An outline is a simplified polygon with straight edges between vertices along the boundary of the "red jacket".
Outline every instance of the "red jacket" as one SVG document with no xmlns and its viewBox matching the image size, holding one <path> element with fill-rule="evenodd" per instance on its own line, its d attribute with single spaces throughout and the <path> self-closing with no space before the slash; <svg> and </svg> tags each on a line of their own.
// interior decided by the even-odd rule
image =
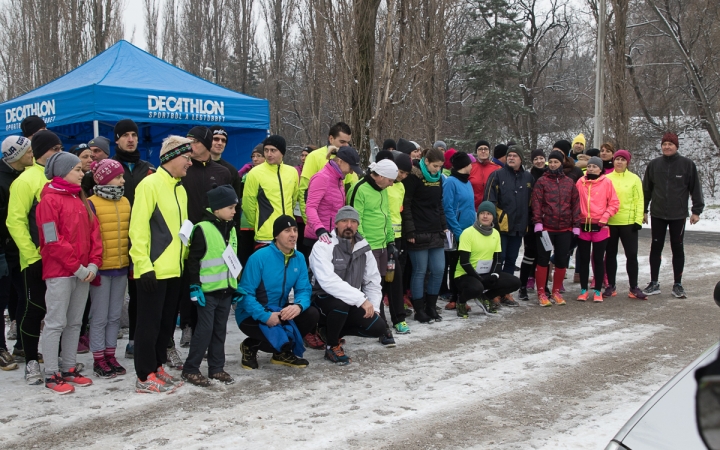
<svg viewBox="0 0 720 450">
<path fill-rule="evenodd" d="M 533 224 L 542 223 L 545 230 L 550 231 L 567 231 L 580 226 L 580 213 L 579 194 L 572 179 L 562 173 L 558 175 L 546 171 L 536 182 L 533 189 L 531 203 Z"/>
<path fill-rule="evenodd" d="M 36 215 L 40 244 L 40 254 L 42 259 L 43 273 L 43 279 L 66 277 L 72 277 L 81 265 L 86 267 L 92 263 L 98 267 L 102 266 L 102 242 L 98 220 L 94 215 L 90 219 L 87 209 L 78 195 L 74 195 L 64 190 L 56 189 L 50 183 L 45 185 L 41 193 L 41 200 L 36 209 Z M 47 243 L 45 233 L 55 228 L 56 240 L 51 235 L 47 235 Z"/>
<path fill-rule="evenodd" d="M 494 163 L 489 159 L 484 162 L 475 161 L 472 165 L 469 180 L 472 186 L 474 194 L 474 205 L 476 211 L 482 201 L 484 200 L 486 184 L 491 173 L 501 168 L 502 167 Z"/>
</svg>

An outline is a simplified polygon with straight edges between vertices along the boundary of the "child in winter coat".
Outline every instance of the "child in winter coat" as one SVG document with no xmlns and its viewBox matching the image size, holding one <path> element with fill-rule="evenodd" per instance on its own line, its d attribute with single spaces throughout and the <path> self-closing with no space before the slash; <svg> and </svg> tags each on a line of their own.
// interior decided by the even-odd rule
<svg viewBox="0 0 720 450">
<path fill-rule="evenodd" d="M 46 377 L 46 387 L 59 394 L 74 393 L 74 387 L 70 383 L 80 386 L 92 385 L 92 381 L 80 374 L 76 367 L 76 356 L 82 318 L 88 296 L 89 284 L 93 281 L 102 262 L 102 246 L 98 222 L 88 204 L 81 187 L 83 176 L 80 159 L 71 153 L 59 152 L 47 160 L 45 174 L 50 181 L 43 189 L 36 213 L 41 255 L 43 263 L 43 278 L 47 285 L 45 325 L 42 340 Z M 59 362 L 58 354 L 62 337 L 62 354 Z"/>
<path fill-rule="evenodd" d="M 609 235 L 608 220 L 618 212 L 620 203 L 612 183 L 602 172 L 603 162 L 600 157 L 591 157 L 588 161 L 586 175 L 579 179 L 576 184 L 579 193 L 582 225 L 579 233 L 577 264 L 580 273 L 581 293 L 576 300 L 581 301 L 587 301 L 590 295 L 588 289 L 589 267 L 591 255 L 593 260 L 595 286 L 593 300 L 595 302 L 603 302 L 601 291 L 604 275 L 604 258 Z"/>
<path fill-rule="evenodd" d="M 194 385 L 204 387 L 211 385 L 209 379 L 217 380 L 225 384 L 231 384 L 235 380 L 224 370 L 225 360 L 224 349 L 227 323 L 233 295 L 238 286 L 237 277 L 233 275 L 223 255 L 227 248 L 231 248 L 233 254 L 237 254 L 238 243 L 234 219 L 236 206 L 239 201 L 234 189 L 229 185 L 223 185 L 210 190 L 207 194 L 210 206 L 204 213 L 203 220 L 195 225 L 190 240 L 189 256 L 186 265 L 186 272 L 189 280 L 191 300 L 197 303 L 197 323 L 191 340 L 189 353 L 182 372 L 182 379 Z M 204 377 L 200 371 L 200 365 L 207 350 L 208 377 Z"/>
<path fill-rule="evenodd" d="M 119 364 L 115 356 L 117 337 L 128 279 L 129 257 L 129 230 L 131 206 L 124 194 L 124 170 L 120 162 L 110 159 L 106 159 L 92 164 L 91 169 L 96 184 L 93 188 L 94 194 L 88 200 L 98 219 L 103 244 L 102 261 L 97 278 L 90 286 L 91 300 L 89 330 L 90 350 L 94 358 L 93 370 L 96 376 L 103 378 L 112 378 L 126 373 L 126 369 Z"/>
</svg>

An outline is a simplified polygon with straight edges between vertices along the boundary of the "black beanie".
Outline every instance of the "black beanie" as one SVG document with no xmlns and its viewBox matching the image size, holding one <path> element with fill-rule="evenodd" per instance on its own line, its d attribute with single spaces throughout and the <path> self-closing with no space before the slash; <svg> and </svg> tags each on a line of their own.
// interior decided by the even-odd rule
<svg viewBox="0 0 720 450">
<path fill-rule="evenodd" d="M 188 131 L 186 137 L 190 139 L 194 139 L 201 143 L 205 146 L 207 150 L 210 150 L 212 146 L 212 136 L 211 132 L 207 127 L 203 126 L 195 126 Z"/>
<path fill-rule="evenodd" d="M 398 169 L 409 173 L 411 172 L 413 167 L 412 162 L 408 154 L 398 152 L 394 154 L 394 161 Z"/>
<path fill-rule="evenodd" d="M 591 149 L 587 149 L 585 152 L 586 155 L 591 157 L 596 156 L 600 156 L 600 150 L 596 148 L 589 148 Z"/>
<path fill-rule="evenodd" d="M 402 153 L 409 155 L 414 151 L 418 148 L 417 147 L 409 141 L 403 138 L 400 138 L 397 142 L 397 150 L 401 152 Z"/>
<path fill-rule="evenodd" d="M 140 132 L 137 125 L 133 120 L 129 119 L 122 119 L 116 123 L 114 129 L 115 141 L 119 140 L 125 133 L 134 131 L 136 134 Z"/>
<path fill-rule="evenodd" d="M 386 139 L 383 143 L 383 145 L 382 150 L 395 149 L 396 149 L 397 144 L 396 144 L 395 140 L 391 139 Z"/>
<path fill-rule="evenodd" d="M 569 153 L 572 147 L 572 144 L 568 141 L 563 139 L 556 142 L 555 143 L 553 147 L 554 148 L 560 149 L 565 155 L 569 155 Z"/>
<path fill-rule="evenodd" d="M 208 201 L 210 210 L 215 211 L 237 203 L 238 205 L 239 201 L 237 195 L 233 188 L 229 185 L 221 185 L 213 188 L 207 192 Z"/>
<path fill-rule="evenodd" d="M 212 136 L 219 135 L 224 136 L 228 139 L 228 134 L 227 132 L 222 126 L 218 125 L 214 125 L 209 128 L 209 130 Z"/>
<path fill-rule="evenodd" d="M 488 141 L 484 140 L 479 140 L 476 144 L 474 149 L 477 151 L 478 147 L 482 146 L 486 146 L 489 148 L 490 148 L 490 144 Z"/>
<path fill-rule="evenodd" d="M 539 156 L 541 156 L 545 157 L 545 154 L 543 150 L 541 149 L 536 149 L 531 152 L 531 162 L 534 161 L 535 158 Z"/>
<path fill-rule="evenodd" d="M 503 144 L 499 144 L 494 147 L 493 154 L 494 159 L 499 159 L 506 156 L 508 150 L 508 146 Z"/>
<path fill-rule="evenodd" d="M 393 154 L 392 151 L 384 149 L 378 152 L 375 157 L 375 162 L 378 162 L 384 159 L 388 159 L 392 161 L 395 159 Z"/>
<path fill-rule="evenodd" d="M 451 163 L 454 170 L 459 170 L 471 164 L 471 160 L 467 153 L 463 152 L 456 152 L 451 158 Z"/>
<path fill-rule="evenodd" d="M 29 137 L 31 136 L 40 130 L 46 128 L 46 124 L 43 119 L 36 115 L 31 115 L 23 119 L 21 123 L 21 130 L 24 137 Z"/>
<path fill-rule="evenodd" d="M 292 227 L 297 227 L 297 223 L 294 217 L 286 215 L 281 215 L 274 221 L 273 228 L 273 237 L 275 238 L 286 229 Z"/>
<path fill-rule="evenodd" d="M 61 141 L 57 135 L 51 131 L 47 130 L 39 130 L 31 140 L 31 145 L 34 158 L 38 159 L 44 155 L 49 150 L 58 145 L 62 145 Z"/>
<path fill-rule="evenodd" d="M 555 159 L 563 163 L 566 157 L 561 151 L 557 150 L 553 150 L 548 157 L 548 161 L 551 159 Z"/>
<path fill-rule="evenodd" d="M 286 152 L 286 141 L 282 136 L 278 135 L 271 135 L 266 138 L 263 142 L 263 147 L 270 145 L 275 147 L 281 152 L 284 156 Z"/>
</svg>

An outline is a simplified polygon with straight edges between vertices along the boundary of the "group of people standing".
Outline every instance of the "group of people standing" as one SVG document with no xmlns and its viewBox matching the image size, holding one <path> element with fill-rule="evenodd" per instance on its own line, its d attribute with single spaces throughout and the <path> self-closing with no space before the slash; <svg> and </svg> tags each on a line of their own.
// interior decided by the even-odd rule
<svg viewBox="0 0 720 450">
<path fill-rule="evenodd" d="M 258 351 L 271 353 L 270 363 L 306 368 L 305 345 L 324 351 L 325 360 L 348 365 L 344 336 L 373 337 L 386 347 L 395 347 L 394 334 L 409 334 L 408 313 L 422 325 L 443 320 L 437 300 L 444 289 L 450 297 L 446 307 L 467 319 L 472 298 L 487 313 L 518 305 L 512 293 L 528 301 L 528 290 L 536 288 L 539 305 L 564 304 L 564 281 L 573 250 L 581 289 L 578 300 L 599 302 L 616 294 L 617 251 L 621 241 L 626 254 L 630 297 L 641 299 L 660 292 L 658 276 L 666 228 L 670 227 L 676 297 L 686 297 L 681 282 L 683 265 L 682 240 L 689 196 L 693 201 L 691 223 L 696 223 L 704 206 L 695 164 L 678 154 L 678 136 L 667 132 L 662 139 L 662 156 L 650 162 L 643 180 L 628 170 L 632 154 L 606 143 L 600 150 L 584 150 L 584 137 L 556 142 L 549 155 L 539 148 L 527 156 L 514 142 L 494 146 L 480 139 L 473 154 L 453 150 L 440 140 L 427 150 L 411 140 L 387 140 L 365 171 L 353 146 L 351 128 L 341 121 L 331 126 L 325 147 L 304 147 L 301 167 L 283 164 L 288 147 L 283 136 L 269 135 L 251 154 L 252 161 L 238 171 L 221 157 L 229 136 L 221 126 L 191 128 L 185 136 L 170 136 L 163 141 L 158 169 L 139 158 L 137 124 L 126 118 L 114 126 L 115 155 L 109 159 L 110 141 L 102 136 L 64 153 L 60 139 L 35 115 L 23 121 L 23 136 L 9 136 L 2 144 L 3 162 L 0 166 L 0 230 L 6 266 L 0 265 L 1 303 L 15 299 L 8 307 L 19 337 L 11 354 L 0 340 L 0 369 L 17 369 L 16 356 L 25 357 L 25 380 L 63 394 L 92 383 L 75 359 L 86 333 L 95 376 L 109 379 L 127 373 L 115 356 L 120 316 L 126 291 L 129 295 L 130 337 L 124 356 L 134 359 L 137 392 L 157 393 L 175 389 L 183 382 L 166 371 L 165 364 L 181 370 L 181 379 L 198 386 L 235 381 L 224 369 L 226 324 L 232 307 L 240 330 L 247 336 L 241 346 L 243 369 L 258 369 Z M 652 214 L 651 282 L 644 291 L 638 287 L 638 231 L 647 220 L 648 206 Z M 190 349 L 183 364 L 172 336 L 178 321 L 182 330 L 180 345 Z M 516 262 L 522 245 L 524 253 L 518 278 Z M 199 371 L 203 358 L 207 358 L 207 378 Z"/>
</svg>

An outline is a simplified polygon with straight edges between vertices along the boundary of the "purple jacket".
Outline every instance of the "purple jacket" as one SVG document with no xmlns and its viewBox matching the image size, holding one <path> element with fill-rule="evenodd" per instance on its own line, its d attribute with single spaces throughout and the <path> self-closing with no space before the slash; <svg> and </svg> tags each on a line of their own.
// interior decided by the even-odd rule
<svg viewBox="0 0 720 450">
<path fill-rule="evenodd" d="M 337 211 L 345 205 L 345 195 L 343 182 L 344 176 L 335 162 L 331 160 L 318 172 L 310 178 L 306 201 L 306 211 L 307 221 L 304 234 L 305 238 L 317 239 L 317 231 L 323 227 L 329 234 L 334 228 L 334 221 Z"/>
</svg>

